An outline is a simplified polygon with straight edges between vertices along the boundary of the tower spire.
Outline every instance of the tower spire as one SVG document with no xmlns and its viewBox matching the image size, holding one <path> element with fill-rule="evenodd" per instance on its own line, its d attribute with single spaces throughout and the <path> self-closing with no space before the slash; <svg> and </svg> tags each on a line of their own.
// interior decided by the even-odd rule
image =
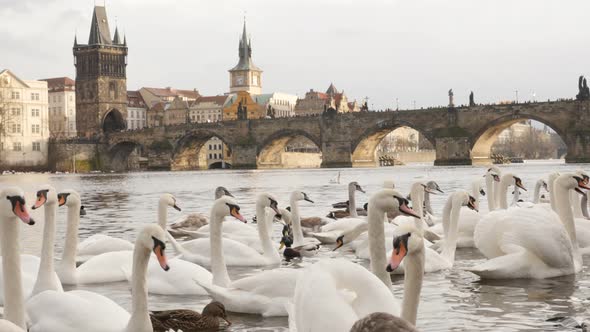
<svg viewBox="0 0 590 332">
<path fill-rule="evenodd" d="M 118 30 L 118 26 L 116 26 L 116 27 L 113 39 L 113 44 L 117 44 L 117 45 L 121 44 L 121 43 Z"/>
</svg>

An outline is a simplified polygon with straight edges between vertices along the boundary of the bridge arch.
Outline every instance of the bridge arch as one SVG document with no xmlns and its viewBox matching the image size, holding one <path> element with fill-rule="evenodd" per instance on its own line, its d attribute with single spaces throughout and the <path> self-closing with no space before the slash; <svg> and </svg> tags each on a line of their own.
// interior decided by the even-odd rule
<svg viewBox="0 0 590 332">
<path fill-rule="evenodd" d="M 110 168 L 115 171 L 123 171 L 136 170 L 140 169 L 140 158 L 144 151 L 144 147 L 137 142 L 128 140 L 118 142 L 109 149 L 108 154 L 110 164 Z"/>
<path fill-rule="evenodd" d="M 231 163 L 228 162 L 232 154 L 231 146 L 225 138 L 213 132 L 204 130 L 190 132 L 181 137 L 177 142 L 174 148 L 171 159 L 171 170 L 189 170 L 219 168 L 210 166 L 219 162 L 225 168 L 231 168 Z"/>
<path fill-rule="evenodd" d="M 102 129 L 104 133 L 115 132 L 127 129 L 126 128 L 126 122 L 121 112 L 117 109 L 112 109 L 106 113 L 103 119 L 102 124 Z"/>
<path fill-rule="evenodd" d="M 295 168 L 318 168 L 321 164 L 321 144 L 319 138 L 303 130 L 285 129 L 274 132 L 258 145 L 257 150 L 257 168 L 277 168 L 288 167 Z"/>
<path fill-rule="evenodd" d="M 471 153 L 472 165 L 492 163 L 491 154 L 492 147 L 502 132 L 515 124 L 523 121 L 532 120 L 538 122 L 547 126 L 557 133 L 557 134 L 564 143 L 566 139 L 565 131 L 556 124 L 551 121 L 533 114 L 513 114 L 509 115 L 503 116 L 491 121 L 487 122 L 484 126 L 476 131 L 471 140 Z"/>
<path fill-rule="evenodd" d="M 381 121 L 366 130 L 357 138 L 352 141 L 351 148 L 352 154 L 351 158 L 353 167 L 370 167 L 379 166 L 379 156 L 377 156 L 377 148 L 387 135 L 401 128 L 409 128 L 415 130 L 434 147 L 435 141 L 425 130 L 411 123 L 404 121 Z"/>
</svg>

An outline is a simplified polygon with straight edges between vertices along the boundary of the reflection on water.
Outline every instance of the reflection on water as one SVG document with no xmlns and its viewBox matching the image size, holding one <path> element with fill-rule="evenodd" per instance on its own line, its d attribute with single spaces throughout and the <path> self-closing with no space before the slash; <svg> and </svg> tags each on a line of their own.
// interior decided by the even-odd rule
<svg viewBox="0 0 590 332">
<path fill-rule="evenodd" d="M 290 192 L 296 188 L 305 191 L 316 203 L 300 202 L 300 208 L 304 216 L 323 216 L 330 211 L 332 202 L 347 200 L 346 182 L 357 181 L 367 190 L 367 195 L 359 193 L 357 200 L 359 206 L 366 202 L 370 194 L 381 188 L 384 180 L 394 180 L 399 191 L 407 193 L 412 182 L 435 179 L 446 193 L 459 189 L 469 189 L 471 180 L 482 177 L 486 167 L 454 167 L 404 166 L 375 169 L 230 171 L 133 173 L 125 174 L 61 175 L 18 175 L 0 176 L 0 186 L 17 185 L 25 190 L 27 200 L 32 203 L 36 188 L 41 184 L 50 183 L 59 190 L 71 188 L 80 192 L 88 214 L 81 219 L 80 234 L 82 239 L 97 232 L 127 239 L 133 241 L 138 226 L 156 221 L 157 202 L 161 193 L 168 192 L 174 194 L 183 211 L 170 210 L 168 215 L 171 222 L 190 212 L 207 213 L 213 201 L 214 187 L 221 185 L 229 189 L 236 197 L 246 218 L 251 220 L 255 212 L 255 194 L 265 191 L 273 193 L 279 201 L 279 206 L 288 206 Z M 586 309 L 590 295 L 590 284 L 588 268 L 574 276 L 543 280 L 480 281 L 478 277 L 464 270 L 484 260 L 483 256 L 475 249 L 458 249 L 456 266 L 452 270 L 426 275 L 419 308 L 418 327 L 423 331 L 473 330 L 486 331 L 566 331 L 574 330 L 545 321 L 552 316 L 572 316 L 583 319 L 589 315 Z M 529 190 L 522 199 L 530 200 L 536 180 L 552 171 L 564 171 L 587 167 L 587 165 L 571 165 L 548 163 L 510 165 L 502 168 L 520 176 Z M 231 314 L 232 331 L 287 331 L 287 317 L 264 319 L 260 316 Z M 150 296 L 150 309 L 188 308 L 200 310 L 211 300 L 205 296 Z M 130 309 L 130 291 L 127 282 L 104 285 L 81 286 L 68 289 L 86 289 L 102 293 Z M 320 254 L 311 260 L 283 263 L 285 267 L 300 268 L 326 257 L 343 257 L 367 266 L 369 262 L 355 258 L 347 249 L 335 253 L 323 247 Z M 41 239 L 41 225 L 23 228 L 24 251 L 39 254 Z M 57 258 L 63 246 L 65 211 L 62 207 L 58 212 Z M 259 272 L 260 268 L 230 268 L 230 276 L 235 279 Z M 433 207 L 439 215 L 447 195 L 433 196 Z M 396 275 L 393 280 L 398 298 L 402 297 L 403 278 Z M 330 184 L 329 180 L 341 171 L 341 184 Z M 42 210 L 31 211 L 35 218 L 43 220 Z M 481 211 L 487 212 L 487 200 L 481 199 Z M 275 225 L 275 235 L 278 245 L 279 225 Z"/>
</svg>

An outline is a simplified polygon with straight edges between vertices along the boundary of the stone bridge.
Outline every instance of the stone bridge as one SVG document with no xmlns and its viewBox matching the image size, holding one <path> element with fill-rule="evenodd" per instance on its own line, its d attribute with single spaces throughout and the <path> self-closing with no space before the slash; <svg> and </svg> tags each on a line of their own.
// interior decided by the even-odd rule
<svg viewBox="0 0 590 332">
<path fill-rule="evenodd" d="M 215 136 L 222 140 L 230 150 L 233 168 L 255 168 L 259 165 L 276 161 L 290 139 L 299 136 L 306 137 L 318 146 L 322 155 L 322 167 L 350 167 L 379 165 L 375 155 L 376 147 L 385 135 L 399 127 L 406 126 L 417 130 L 432 143 L 436 151 L 435 165 L 470 165 L 490 162 L 490 149 L 500 132 L 519 121 L 530 119 L 546 124 L 560 135 L 567 147 L 566 161 L 573 163 L 590 162 L 590 101 L 565 101 L 435 108 L 401 111 L 348 113 L 317 116 L 285 118 L 229 121 L 203 124 L 188 124 L 113 133 L 101 138 L 104 162 L 112 169 L 125 169 L 132 152 L 140 151 L 143 156 L 160 155 L 162 168 L 176 170 L 200 169 L 206 163 L 203 146 L 209 139 Z"/>
</svg>

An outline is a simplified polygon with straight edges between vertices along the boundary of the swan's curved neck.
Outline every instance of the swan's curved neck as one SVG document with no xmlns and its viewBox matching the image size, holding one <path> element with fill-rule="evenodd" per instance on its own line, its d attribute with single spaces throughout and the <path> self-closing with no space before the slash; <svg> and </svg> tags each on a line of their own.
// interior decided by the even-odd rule
<svg viewBox="0 0 590 332">
<path fill-rule="evenodd" d="M 355 194 L 356 188 L 353 186 L 349 186 L 348 190 L 349 198 L 349 211 L 350 217 L 358 217 L 356 206 Z"/>
<path fill-rule="evenodd" d="M 425 258 L 424 250 L 420 250 L 419 253 L 411 254 L 405 257 L 404 269 L 405 273 L 404 280 L 404 292 L 401 313 L 401 317 L 414 325 L 416 324 L 417 312 L 422 287 L 424 270 Z"/>
<path fill-rule="evenodd" d="M 298 246 L 303 245 L 304 240 L 302 231 L 301 227 L 301 223 L 299 211 L 298 201 L 295 197 L 291 197 L 290 200 L 292 224 L 293 228 L 293 233 L 294 241 L 293 246 L 297 247 Z"/>
<path fill-rule="evenodd" d="M 41 253 L 41 259 L 36 282 L 33 289 L 32 296 L 46 290 L 60 290 L 55 286 L 61 283 L 55 278 L 54 261 L 55 224 L 57 208 L 57 203 L 46 203 L 44 208 L 45 218 L 45 222 L 43 230 L 43 237 Z"/>
<path fill-rule="evenodd" d="M 572 190 L 570 192 L 570 203 L 571 201 L 574 217 L 575 218 L 582 218 L 583 216 L 581 205 L 581 199 L 580 194 Z"/>
<path fill-rule="evenodd" d="M 2 248 L 2 262 L 4 285 L 4 318 L 10 321 L 16 325 L 26 330 L 23 293 L 21 277 L 21 269 L 19 239 L 19 222 L 17 218 L 11 217 L 0 221 L 0 244 Z"/>
<path fill-rule="evenodd" d="M 158 224 L 162 229 L 167 230 L 167 206 L 168 206 L 166 202 L 159 202 L 158 207 Z"/>
<path fill-rule="evenodd" d="M 583 215 L 586 219 L 589 219 L 590 217 L 588 210 L 588 193 L 586 193 L 582 196 L 581 203 L 581 207 Z"/>
<path fill-rule="evenodd" d="M 543 183 L 542 180 L 540 180 L 536 182 L 536 183 L 534 191 L 533 202 L 534 204 L 538 204 L 540 201 L 540 191 Z"/>
<path fill-rule="evenodd" d="M 213 278 L 212 279 L 213 284 L 222 287 L 228 287 L 231 282 L 227 269 L 223 252 L 223 246 L 222 229 L 223 217 L 216 214 L 214 209 L 212 210 L 210 219 L 211 223 L 210 228 L 210 252 L 211 250 L 210 264 Z M 260 223 L 264 223 L 264 220 L 258 219 Z"/>
<path fill-rule="evenodd" d="M 446 223 L 443 220 L 443 228 L 445 224 L 447 224 L 449 228 L 445 232 L 445 240 L 442 251 L 441 255 L 448 261 L 451 267 L 454 263 L 455 256 L 458 236 L 458 222 L 460 213 L 461 205 L 456 202 L 452 195 L 445 206 L 445 214 L 444 219 L 448 219 Z"/>
<path fill-rule="evenodd" d="M 281 258 L 278 252 L 274 247 L 271 239 L 269 234 L 268 223 L 268 219 L 271 218 L 275 214 L 266 213 L 266 207 L 257 205 L 256 209 L 257 213 L 257 220 L 261 220 L 263 222 L 258 222 L 258 232 L 259 238 L 261 242 L 264 257 L 269 260 L 273 263 L 280 263 Z"/>
<path fill-rule="evenodd" d="M 421 185 L 413 185 L 412 190 L 410 194 L 412 202 L 412 208 L 418 215 L 423 216 L 424 189 Z M 414 218 L 414 223 L 417 229 L 423 232 L 423 223 L 421 218 Z"/>
<path fill-rule="evenodd" d="M 63 271 L 70 274 L 70 276 L 74 276 L 76 269 L 76 255 L 79 238 L 78 237 L 80 217 L 80 202 L 78 202 L 72 206 L 68 206 L 67 213 L 67 224 L 65 244 L 61 262 L 59 264 L 59 271 Z M 63 279 L 62 275 L 59 277 Z"/>
<path fill-rule="evenodd" d="M 502 199 L 503 195 L 505 198 L 506 194 L 506 191 L 503 191 L 501 182 L 495 181 L 493 183 L 493 189 L 494 187 L 493 194 L 495 203 L 494 204 L 495 209 L 501 209 L 502 202 L 503 198 Z M 498 174 L 499 177 L 502 174 Z"/>
<path fill-rule="evenodd" d="M 480 189 L 481 191 L 480 180 L 478 179 L 474 181 L 473 181 L 471 185 L 472 192 L 471 194 L 475 199 L 475 205 L 479 207 Z"/>
<path fill-rule="evenodd" d="M 148 309 L 147 269 L 148 263 L 151 255 L 151 251 L 143 246 L 136 244 L 134 249 L 133 258 L 132 281 L 132 310 L 130 319 L 126 330 L 127 332 L 144 331 L 152 331 L 153 329 L 150 319 Z"/>
<path fill-rule="evenodd" d="M 495 189 L 493 176 L 489 173 L 488 174 L 487 172 L 485 181 L 486 183 L 487 196 L 488 208 L 489 211 L 493 211 L 496 207 L 495 196 Z"/>
<path fill-rule="evenodd" d="M 574 250 L 574 256 L 581 264 L 581 257 L 579 252 L 579 248 L 577 239 L 576 230 L 572 208 L 570 201 L 569 190 L 563 186 L 559 185 L 559 183 L 554 183 L 553 187 L 553 191 L 555 194 L 557 212 L 571 240 Z"/>
<path fill-rule="evenodd" d="M 502 177 L 502 179 L 500 183 L 500 188 L 499 193 L 500 199 L 499 203 L 500 205 L 500 209 L 508 209 L 508 205 L 507 196 L 508 189 L 511 184 L 510 182 L 511 178 L 509 177 Z M 515 188 L 516 191 L 519 188 Z"/>
<path fill-rule="evenodd" d="M 369 242 L 370 262 L 371 270 L 387 287 L 391 289 L 391 279 L 389 274 L 385 268 L 387 264 L 384 229 L 384 224 L 383 219 L 384 211 L 373 206 L 372 202 L 370 200 L 368 211 L 368 230 Z"/>
<path fill-rule="evenodd" d="M 549 177 L 548 181 L 549 193 L 550 203 L 552 210 L 556 212 L 557 214 L 557 208 L 556 204 L 557 200 L 555 190 L 555 184 L 556 176 L 552 173 Z"/>
<path fill-rule="evenodd" d="M 430 214 L 432 215 L 434 214 L 433 211 L 431 204 L 430 197 L 430 193 L 426 192 L 424 194 L 424 203 L 425 211 Z"/>
</svg>

